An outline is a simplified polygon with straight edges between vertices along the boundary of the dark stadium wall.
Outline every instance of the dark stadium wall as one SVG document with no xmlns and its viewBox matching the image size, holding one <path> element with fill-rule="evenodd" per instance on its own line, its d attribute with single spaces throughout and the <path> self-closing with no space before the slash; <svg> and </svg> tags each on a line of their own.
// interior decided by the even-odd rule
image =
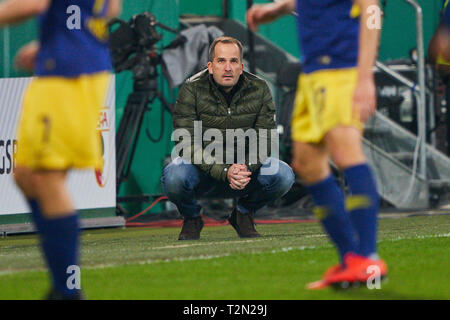
<svg viewBox="0 0 450 320">
<path fill-rule="evenodd" d="M 181 14 L 209 15 L 222 16 L 223 12 L 222 3 L 224 2 L 221 0 L 180 0 L 179 3 L 179 9 Z"/>
</svg>

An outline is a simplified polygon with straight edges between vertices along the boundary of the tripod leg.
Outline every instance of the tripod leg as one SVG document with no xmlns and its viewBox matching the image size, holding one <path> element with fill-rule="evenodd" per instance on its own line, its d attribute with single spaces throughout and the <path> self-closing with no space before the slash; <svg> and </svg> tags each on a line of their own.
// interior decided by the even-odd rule
<svg viewBox="0 0 450 320">
<path fill-rule="evenodd" d="M 117 174 L 116 193 L 119 194 L 121 183 L 125 180 L 129 173 L 133 159 L 137 143 L 138 138 L 141 128 L 144 114 L 148 110 L 147 106 L 151 93 L 143 92 L 135 92 L 130 95 L 124 110 L 124 115 L 119 126 L 119 129 L 117 133 L 116 146 L 116 168 Z"/>
<path fill-rule="evenodd" d="M 156 96 L 157 96 L 160 101 L 161 101 L 163 105 L 167 110 L 168 111 L 172 114 L 173 114 L 173 105 L 168 102 L 160 92 L 157 92 Z"/>
</svg>

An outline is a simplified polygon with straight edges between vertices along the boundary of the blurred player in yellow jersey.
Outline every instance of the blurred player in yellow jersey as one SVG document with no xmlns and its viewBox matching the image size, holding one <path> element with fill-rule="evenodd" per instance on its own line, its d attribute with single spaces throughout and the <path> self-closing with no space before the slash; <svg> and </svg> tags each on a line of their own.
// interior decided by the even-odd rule
<svg viewBox="0 0 450 320">
<path fill-rule="evenodd" d="M 303 55 L 302 73 L 299 78 L 297 94 L 292 118 L 293 168 L 301 176 L 316 204 L 314 212 L 338 250 L 340 261 L 325 272 L 322 280 L 309 285 L 309 289 L 318 289 L 330 286 L 343 287 L 365 283 L 370 276 L 384 277 L 388 270 L 383 260 L 379 259 L 376 248 L 376 235 L 379 200 L 374 177 L 366 162 L 362 147 L 362 134 L 363 124 L 376 111 L 376 93 L 373 70 L 377 53 L 381 23 L 381 11 L 376 0 L 284 0 L 274 3 L 253 6 L 247 13 L 247 21 L 250 28 L 255 30 L 259 24 L 272 21 L 295 10 L 297 14 L 298 33 Z M 334 179 L 329 166 L 330 157 L 343 172 L 351 193 L 345 199 L 343 192 Z"/>
<path fill-rule="evenodd" d="M 122 0 L 6 0 L 0 3 L 0 26 L 20 22 L 38 15 L 39 22 L 39 41 L 33 42 L 24 47 L 17 55 L 16 62 L 19 67 L 34 71 L 36 77 L 32 81 L 24 96 L 21 118 L 18 129 L 19 146 L 15 174 L 15 180 L 29 203 L 35 224 L 41 236 L 41 245 L 52 277 L 52 288 L 48 299 L 82 299 L 80 287 L 67 279 L 79 269 L 79 219 L 66 186 L 67 173 L 71 168 L 84 169 L 97 168 L 101 166 L 101 149 L 99 137 L 96 128 L 100 109 L 106 96 L 111 67 L 108 45 L 107 19 L 120 13 Z"/>
</svg>

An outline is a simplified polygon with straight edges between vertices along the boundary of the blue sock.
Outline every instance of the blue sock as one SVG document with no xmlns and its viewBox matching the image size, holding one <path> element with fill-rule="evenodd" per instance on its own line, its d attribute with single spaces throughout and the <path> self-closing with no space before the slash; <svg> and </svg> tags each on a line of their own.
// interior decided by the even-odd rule
<svg viewBox="0 0 450 320">
<path fill-rule="evenodd" d="M 357 248 L 357 243 L 353 227 L 348 214 L 345 210 L 344 201 L 344 196 L 332 175 L 326 178 L 326 179 L 315 184 L 307 187 L 317 206 L 314 210 L 316 216 L 321 222 L 324 228 L 332 240 L 336 244 L 340 258 L 342 264 L 345 253 L 354 252 Z"/>
<path fill-rule="evenodd" d="M 67 273 L 69 266 L 78 266 L 79 235 L 78 216 L 76 212 L 72 215 L 66 217 L 54 219 L 48 219 L 44 218 L 37 202 L 33 199 L 29 199 L 28 203 L 30 204 L 34 221 L 41 236 L 41 245 L 46 258 L 47 262 L 52 278 L 53 286 L 56 291 L 68 296 L 74 295 L 80 292 L 76 289 L 70 289 L 67 285 L 67 279 L 74 273 Z"/>
<path fill-rule="evenodd" d="M 379 206 L 379 198 L 374 177 L 370 169 L 367 164 L 362 164 L 347 168 L 344 172 L 351 194 L 346 200 L 346 207 L 350 214 L 351 220 L 359 236 L 359 247 L 357 253 L 367 257 L 376 255 L 376 243 L 377 217 Z"/>
<path fill-rule="evenodd" d="M 37 231 L 40 232 L 43 223 L 43 219 L 39 204 L 37 200 L 32 198 L 28 198 L 27 200 L 30 208 L 31 210 L 32 217 L 36 227 Z"/>
<path fill-rule="evenodd" d="M 67 273 L 69 266 L 79 266 L 78 261 L 78 240 L 79 236 L 78 215 L 76 214 L 67 217 L 55 219 L 47 219 L 45 225 L 43 233 L 43 240 L 42 244 L 52 276 L 55 290 L 66 295 L 74 295 L 79 292 L 75 289 L 69 289 L 67 285 L 67 279 L 72 274 Z"/>
</svg>

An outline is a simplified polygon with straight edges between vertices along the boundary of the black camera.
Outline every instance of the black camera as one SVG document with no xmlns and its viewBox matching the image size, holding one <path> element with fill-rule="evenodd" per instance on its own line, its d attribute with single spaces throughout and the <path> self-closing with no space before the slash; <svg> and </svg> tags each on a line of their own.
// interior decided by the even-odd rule
<svg viewBox="0 0 450 320">
<path fill-rule="evenodd" d="M 128 23 L 117 18 L 110 21 L 108 25 L 110 33 L 110 48 L 114 70 L 118 73 L 125 70 L 132 70 L 135 77 L 138 79 L 152 74 L 151 66 L 159 64 L 157 52 L 156 43 L 162 39 L 162 36 L 157 32 L 156 28 L 159 24 L 156 19 L 151 13 L 146 12 L 141 14 L 133 16 Z"/>
</svg>

